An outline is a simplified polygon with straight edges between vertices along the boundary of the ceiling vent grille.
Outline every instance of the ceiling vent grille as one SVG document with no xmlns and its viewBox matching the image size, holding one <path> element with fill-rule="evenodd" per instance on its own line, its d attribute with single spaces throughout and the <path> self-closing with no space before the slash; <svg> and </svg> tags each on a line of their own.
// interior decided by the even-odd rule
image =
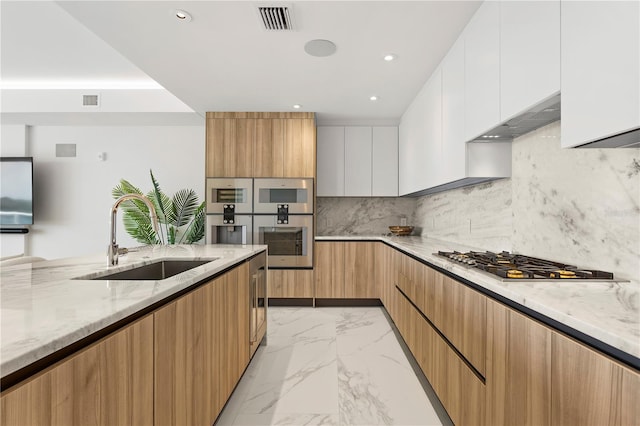
<svg viewBox="0 0 640 426">
<path fill-rule="evenodd" d="M 289 7 L 281 6 L 260 6 L 258 9 L 263 24 L 265 29 L 271 31 L 288 31 L 293 30 L 293 23 L 291 10 Z"/>
<path fill-rule="evenodd" d="M 82 105 L 85 106 L 99 106 L 99 95 L 83 95 L 83 101 Z"/>
</svg>

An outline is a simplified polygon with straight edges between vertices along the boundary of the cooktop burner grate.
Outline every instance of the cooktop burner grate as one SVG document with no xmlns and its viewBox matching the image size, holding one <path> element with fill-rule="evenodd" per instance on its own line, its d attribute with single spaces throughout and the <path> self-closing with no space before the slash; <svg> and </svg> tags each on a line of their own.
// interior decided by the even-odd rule
<svg viewBox="0 0 640 426">
<path fill-rule="evenodd" d="M 437 255 L 467 266 L 483 270 L 487 272 L 505 279 L 513 280 L 524 279 L 586 279 L 613 280 L 613 273 L 598 270 L 580 269 L 575 266 L 543 259 L 503 251 L 499 253 L 488 252 L 456 252 L 438 251 Z"/>
</svg>

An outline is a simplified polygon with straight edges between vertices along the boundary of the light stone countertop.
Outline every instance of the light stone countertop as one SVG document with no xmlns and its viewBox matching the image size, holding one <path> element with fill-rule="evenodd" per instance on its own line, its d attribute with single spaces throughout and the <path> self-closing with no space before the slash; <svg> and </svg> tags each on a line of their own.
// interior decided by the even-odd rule
<svg viewBox="0 0 640 426">
<path fill-rule="evenodd" d="M 265 245 L 163 245 L 144 247 L 120 257 L 118 266 L 108 268 L 106 254 L 62 259 L 4 267 L 0 271 L 0 371 L 2 378 L 22 368 L 166 298 L 239 263 L 266 249 Z M 219 258 L 214 261 L 161 281 L 77 280 L 72 278 L 98 275 L 127 269 L 159 260 L 201 260 Z"/>
<path fill-rule="evenodd" d="M 352 241 L 372 240 L 383 241 L 406 252 L 499 295 L 635 357 L 640 358 L 640 289 L 637 282 L 618 281 L 573 280 L 569 281 L 548 280 L 504 281 L 487 272 L 465 266 L 435 255 L 439 250 L 446 251 L 485 251 L 482 249 L 435 239 L 412 236 L 316 236 L 315 241 L 329 241 L 333 240 Z M 588 267 L 588 265 L 576 265 L 580 267 Z"/>
</svg>

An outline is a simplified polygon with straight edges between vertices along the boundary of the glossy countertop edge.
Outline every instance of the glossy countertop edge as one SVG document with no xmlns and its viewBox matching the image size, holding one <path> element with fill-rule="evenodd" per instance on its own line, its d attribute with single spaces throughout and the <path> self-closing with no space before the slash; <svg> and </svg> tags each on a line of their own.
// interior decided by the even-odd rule
<svg viewBox="0 0 640 426">
<path fill-rule="evenodd" d="M 414 236 L 348 235 L 346 236 L 316 236 L 315 241 L 380 241 L 411 255 L 513 302 L 520 305 L 636 358 L 640 358 L 640 314 L 637 306 L 640 290 L 638 283 L 623 281 L 572 280 L 568 282 L 562 281 L 562 287 L 552 285 L 558 280 L 530 280 L 521 282 L 503 281 L 484 271 L 466 267 L 435 255 L 438 250 L 484 251 L 484 249 L 436 239 Z M 600 303 L 591 305 L 581 296 L 586 293 L 599 301 L 606 300 L 609 306 Z"/>
<path fill-rule="evenodd" d="M 108 268 L 105 255 L 68 258 L 4 267 L 0 271 L 2 297 L 0 311 L 2 333 L 0 343 L 0 374 L 4 377 L 62 349 L 201 282 L 235 266 L 267 249 L 267 245 L 181 245 L 177 246 L 151 246 L 140 248 L 120 257 L 119 265 Z M 125 270 L 162 260 L 206 260 L 214 257 L 218 259 L 161 281 L 90 280 L 92 277 Z M 40 288 L 44 288 L 43 295 L 48 295 L 47 300 L 36 300 Z M 35 310 L 50 312 L 41 314 Z"/>
</svg>

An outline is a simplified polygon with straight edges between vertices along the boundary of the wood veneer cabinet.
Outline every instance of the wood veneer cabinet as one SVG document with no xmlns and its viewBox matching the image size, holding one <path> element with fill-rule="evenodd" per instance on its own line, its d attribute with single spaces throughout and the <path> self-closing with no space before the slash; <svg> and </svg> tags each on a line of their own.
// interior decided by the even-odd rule
<svg viewBox="0 0 640 426">
<path fill-rule="evenodd" d="M 551 366 L 552 362 L 551 341 L 552 333 L 549 328 L 497 302 L 488 301 L 487 308 L 488 331 L 486 384 L 487 390 L 487 425 L 551 425 Z"/>
<path fill-rule="evenodd" d="M 0 404 L 0 424 L 21 426 L 50 425 L 153 425 L 153 317 L 147 316 L 60 362 L 34 377 L 2 393 Z"/>
<path fill-rule="evenodd" d="M 248 267 L 246 263 L 154 312 L 155 344 L 155 425 L 213 424 L 249 362 L 249 320 Z"/>
<path fill-rule="evenodd" d="M 316 258 L 315 265 L 315 298 L 345 298 L 344 288 L 345 284 L 345 242 L 316 242 L 315 247 Z"/>
<path fill-rule="evenodd" d="M 551 384 L 553 398 L 551 404 L 551 423 L 557 425 L 637 425 L 640 420 L 640 374 L 625 367 L 565 336 L 555 332 L 552 335 L 552 351 Z"/>
<path fill-rule="evenodd" d="M 206 177 L 316 177 L 316 136 L 314 113 L 254 112 L 207 112 L 206 117 Z"/>
<path fill-rule="evenodd" d="M 313 298 L 313 282 L 314 270 L 310 269 L 268 269 L 268 298 Z"/>
<path fill-rule="evenodd" d="M 361 298 L 376 299 L 382 296 L 375 277 L 375 248 L 378 243 L 372 242 L 347 242 L 321 241 L 316 243 L 315 296 L 317 298 L 343 298 L 352 299 Z"/>
<path fill-rule="evenodd" d="M 394 281 L 395 269 L 393 264 L 394 254 L 398 251 L 382 243 L 374 243 L 375 258 L 374 275 L 375 285 L 378 289 L 380 293 L 380 299 L 385 306 L 391 302 L 391 291 L 395 292 Z"/>
</svg>

